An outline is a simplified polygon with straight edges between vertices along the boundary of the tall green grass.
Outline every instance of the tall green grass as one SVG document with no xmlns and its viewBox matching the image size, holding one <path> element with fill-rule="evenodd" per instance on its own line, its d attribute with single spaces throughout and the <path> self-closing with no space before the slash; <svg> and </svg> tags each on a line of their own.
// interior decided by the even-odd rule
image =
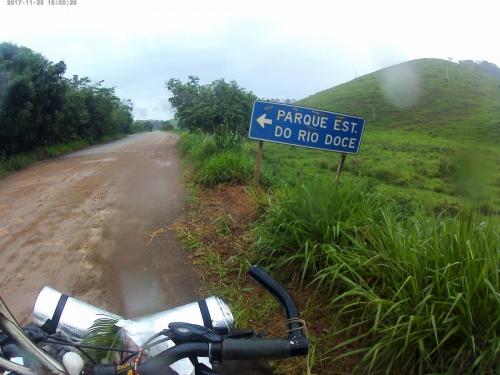
<svg viewBox="0 0 500 375">
<path fill-rule="evenodd" d="M 500 372 L 500 281 L 499 274 L 500 260 L 499 235 L 492 225 L 472 215 L 463 214 L 454 218 L 439 219 L 416 216 L 400 222 L 389 212 L 383 210 L 383 221 L 371 221 L 369 233 L 365 238 L 355 238 L 352 248 L 340 249 L 333 246 L 324 247 L 330 264 L 317 274 L 316 279 L 333 293 L 331 303 L 338 316 L 352 321 L 345 329 L 355 334 L 335 348 L 348 347 L 355 340 L 360 344 L 354 352 L 363 353 L 363 365 L 374 372 L 389 372 L 394 369 L 408 373 L 476 373 L 487 374 Z"/>
<path fill-rule="evenodd" d="M 357 369 L 361 372 L 418 374 L 431 373 L 462 373 L 495 374 L 500 371 L 500 241 L 498 229 L 488 221 L 472 214 L 462 213 L 453 217 L 429 217 L 418 213 L 401 215 L 397 205 L 374 193 L 368 182 L 350 183 L 346 180 L 337 187 L 328 181 L 318 179 L 297 187 L 284 189 L 271 201 L 268 209 L 254 229 L 259 251 L 273 264 L 298 266 L 301 279 L 314 280 L 330 297 L 331 311 L 338 319 L 337 331 L 332 333 L 332 346 L 328 355 L 336 358 L 352 355 L 362 358 Z"/>
<path fill-rule="evenodd" d="M 177 146 L 181 154 L 189 158 L 193 162 L 198 165 L 205 161 L 209 158 L 219 153 L 227 151 L 238 152 L 242 151 L 245 140 L 242 136 L 237 133 L 231 132 L 224 133 L 208 134 L 199 132 L 195 133 L 191 133 L 183 134 Z"/>
<path fill-rule="evenodd" d="M 241 184 L 249 183 L 253 177 L 254 165 L 252 161 L 248 156 L 232 151 L 224 151 L 208 159 L 200 165 L 197 173 L 196 180 L 197 182 L 206 187 L 211 187 L 222 183 Z"/>
<path fill-rule="evenodd" d="M 239 134 L 231 132 L 213 134 L 195 133 L 184 134 L 178 144 L 178 148 L 182 155 L 186 157 L 193 163 L 196 173 L 195 180 L 200 184 L 206 187 L 211 187 L 223 183 L 240 184 L 249 183 L 252 179 L 254 168 L 254 163 L 252 159 L 248 154 L 243 152 L 245 143 L 245 139 Z"/>
<path fill-rule="evenodd" d="M 267 259 L 279 257 L 288 265 L 293 265 L 299 267 L 303 280 L 307 273 L 316 272 L 326 265 L 325 253 L 323 249 L 324 245 L 329 245 L 338 247 L 351 246 L 353 239 L 357 236 L 362 237 L 368 230 L 369 219 L 379 216 L 378 208 L 383 204 L 380 197 L 374 190 L 369 181 L 360 179 L 356 185 L 346 184 L 336 184 L 333 178 L 317 177 L 305 183 L 291 187 L 287 186 L 276 192 L 269 203 L 269 207 L 256 224 L 254 230 L 257 240 L 256 245 Z"/>
</svg>

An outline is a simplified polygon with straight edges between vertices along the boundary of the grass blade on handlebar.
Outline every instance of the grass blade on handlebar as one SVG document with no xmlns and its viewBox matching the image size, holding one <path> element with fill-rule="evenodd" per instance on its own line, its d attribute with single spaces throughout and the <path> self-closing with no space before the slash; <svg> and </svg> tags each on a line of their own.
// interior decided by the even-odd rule
<svg viewBox="0 0 500 375">
<path fill-rule="evenodd" d="M 97 319 L 89 329 L 87 334 L 83 339 L 82 344 L 109 348 L 109 351 L 101 350 L 92 350 L 88 351 L 89 355 L 98 363 L 105 358 L 112 362 L 117 360 L 116 353 L 113 349 L 123 349 L 124 345 L 124 340 L 121 333 L 121 329 L 115 324 L 119 321 L 110 317 L 102 317 L 104 318 Z"/>
</svg>

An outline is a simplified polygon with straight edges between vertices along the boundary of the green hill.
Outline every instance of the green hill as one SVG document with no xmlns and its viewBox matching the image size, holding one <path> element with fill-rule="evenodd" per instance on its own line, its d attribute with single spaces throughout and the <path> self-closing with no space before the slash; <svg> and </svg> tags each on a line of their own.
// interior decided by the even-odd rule
<svg viewBox="0 0 500 375">
<path fill-rule="evenodd" d="M 301 105 L 363 116 L 367 121 L 359 154 L 347 157 L 342 179 L 366 177 L 376 180 L 379 189 L 403 202 L 412 202 L 432 208 L 436 213 L 447 211 L 453 212 L 462 207 L 475 207 L 488 216 L 500 216 L 500 79 L 490 76 L 468 67 L 440 59 L 420 59 L 399 64 L 358 78 L 346 83 L 320 92 L 297 102 Z M 273 181 L 292 184 L 316 174 L 328 174 L 334 176 L 337 165 L 338 154 L 270 144 L 265 145 L 263 169 Z"/>
<path fill-rule="evenodd" d="M 491 143 L 500 142 L 500 79 L 490 76 L 468 67 L 444 60 L 436 59 L 419 59 L 392 66 L 320 92 L 299 101 L 298 104 L 313 107 L 359 115 L 365 117 L 369 126 L 379 126 L 430 131 L 443 136 L 465 136 Z"/>
</svg>

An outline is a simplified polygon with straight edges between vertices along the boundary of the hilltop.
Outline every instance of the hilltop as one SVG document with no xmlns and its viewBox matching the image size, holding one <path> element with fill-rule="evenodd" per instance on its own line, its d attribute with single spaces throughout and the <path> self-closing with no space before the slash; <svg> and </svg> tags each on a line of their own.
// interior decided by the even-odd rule
<svg viewBox="0 0 500 375">
<path fill-rule="evenodd" d="M 418 59 L 392 66 L 360 77 L 351 81 L 317 93 L 297 102 L 297 104 L 329 110 L 359 115 L 366 118 L 370 127 L 375 126 L 426 131 L 443 136 L 464 137 L 495 143 L 500 140 L 500 79 L 463 65 L 440 59 Z"/>
</svg>

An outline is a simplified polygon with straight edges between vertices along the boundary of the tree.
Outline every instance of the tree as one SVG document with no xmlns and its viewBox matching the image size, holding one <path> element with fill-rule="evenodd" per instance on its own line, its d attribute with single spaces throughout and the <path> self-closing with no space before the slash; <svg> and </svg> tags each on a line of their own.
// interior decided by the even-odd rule
<svg viewBox="0 0 500 375">
<path fill-rule="evenodd" d="M 257 98 L 253 93 L 242 88 L 234 81 L 226 82 L 223 78 L 206 85 L 200 85 L 198 77 L 189 76 L 186 84 L 175 78 L 170 79 L 166 84 L 167 89 L 173 94 L 169 100 L 176 112 L 179 127 L 193 130 L 198 129 L 207 132 L 215 132 L 223 130 L 230 130 L 246 134 L 253 103 Z"/>
</svg>

